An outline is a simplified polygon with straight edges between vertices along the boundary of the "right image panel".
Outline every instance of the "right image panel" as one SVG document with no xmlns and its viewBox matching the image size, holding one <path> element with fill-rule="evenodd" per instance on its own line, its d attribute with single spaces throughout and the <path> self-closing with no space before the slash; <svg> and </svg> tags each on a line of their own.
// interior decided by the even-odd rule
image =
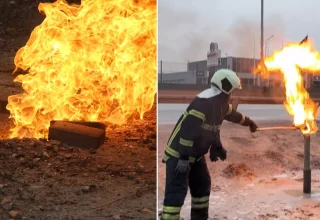
<svg viewBox="0 0 320 220">
<path fill-rule="evenodd" d="M 300 1 L 232 1 L 178 1 L 163 0 L 158 2 L 158 211 L 158 219 L 164 220 L 253 219 L 320 219 L 320 138 L 318 134 L 318 110 L 320 99 L 320 54 L 316 48 L 320 41 L 316 33 L 301 32 L 301 30 L 313 30 L 311 23 L 320 18 L 319 13 L 313 12 L 318 18 L 297 18 L 295 11 L 301 13 L 312 13 L 311 4 L 298 4 Z M 286 10 L 289 4 L 291 10 Z"/>
</svg>

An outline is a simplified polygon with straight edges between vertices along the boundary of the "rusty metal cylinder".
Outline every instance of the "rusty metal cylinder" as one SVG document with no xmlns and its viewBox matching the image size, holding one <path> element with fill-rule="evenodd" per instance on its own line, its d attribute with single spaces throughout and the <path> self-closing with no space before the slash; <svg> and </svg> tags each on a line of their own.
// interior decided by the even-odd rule
<svg viewBox="0 0 320 220">
<path fill-rule="evenodd" d="M 310 136 L 309 134 L 305 134 L 304 137 L 304 162 L 303 179 L 303 192 L 307 194 L 310 194 L 311 192 L 311 176 L 310 159 Z"/>
</svg>

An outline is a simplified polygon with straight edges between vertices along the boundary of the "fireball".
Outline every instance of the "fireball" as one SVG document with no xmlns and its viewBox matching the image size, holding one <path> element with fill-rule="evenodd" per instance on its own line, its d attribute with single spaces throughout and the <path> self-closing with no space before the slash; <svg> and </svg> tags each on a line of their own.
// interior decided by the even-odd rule
<svg viewBox="0 0 320 220">
<path fill-rule="evenodd" d="M 82 0 L 81 5 L 69 4 L 64 0 L 58 0 L 53 3 L 39 3 L 39 11 L 46 15 L 44 21 L 34 29 L 26 45 L 17 52 L 14 61 L 16 68 L 26 70 L 28 74 L 16 76 L 15 82 L 21 82 L 24 93 L 8 97 L 7 107 L 15 125 L 11 130 L 11 137 L 33 137 L 37 138 L 47 137 L 50 120 L 75 120 L 96 121 L 121 125 L 127 122 L 129 117 L 138 112 L 142 120 L 144 113 L 152 108 L 156 91 L 156 0 Z"/>
</svg>

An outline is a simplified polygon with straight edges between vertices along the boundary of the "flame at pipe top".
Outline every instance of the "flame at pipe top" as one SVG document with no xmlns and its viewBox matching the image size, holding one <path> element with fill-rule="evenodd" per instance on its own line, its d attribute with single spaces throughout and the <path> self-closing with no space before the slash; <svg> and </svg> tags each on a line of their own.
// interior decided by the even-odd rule
<svg viewBox="0 0 320 220">
<path fill-rule="evenodd" d="M 278 71 L 283 74 L 286 92 L 286 100 L 284 104 L 289 114 L 293 117 L 295 126 L 300 128 L 303 134 L 310 134 L 315 133 L 318 129 L 315 120 L 317 116 L 317 109 L 318 105 L 310 99 L 309 94 L 304 87 L 303 79 L 301 74 L 301 70 L 308 73 L 313 72 L 319 73 L 320 69 L 320 54 L 313 49 L 312 42 L 309 40 L 305 42 L 294 44 L 295 43 L 289 44 L 279 51 L 276 51 L 272 56 L 265 58 L 263 62 L 260 64 L 255 72 L 261 71 L 262 76 L 267 76 L 269 71 Z"/>
<path fill-rule="evenodd" d="M 34 29 L 26 45 L 17 52 L 14 62 L 17 68 L 28 70 L 28 74 L 16 77 L 15 81 L 21 83 L 25 93 L 9 96 L 7 108 L 10 112 L 10 116 L 14 121 L 14 126 L 11 137 L 47 137 L 50 120 L 79 120 L 108 122 L 121 125 L 126 122 L 129 117 L 137 111 L 143 119 L 144 113 L 152 108 L 156 91 L 156 0 L 109 0 L 82 0 L 81 5 L 69 4 L 64 0 L 58 0 L 53 3 L 44 3 L 39 5 L 39 11 L 43 12 L 46 16 L 43 22 Z"/>
</svg>

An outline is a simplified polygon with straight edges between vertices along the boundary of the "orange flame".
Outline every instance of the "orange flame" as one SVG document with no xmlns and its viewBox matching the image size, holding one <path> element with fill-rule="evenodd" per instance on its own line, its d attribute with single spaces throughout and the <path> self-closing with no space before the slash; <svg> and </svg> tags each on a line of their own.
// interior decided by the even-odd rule
<svg viewBox="0 0 320 220">
<path fill-rule="evenodd" d="M 294 119 L 294 125 L 300 128 L 304 134 L 310 134 L 315 133 L 318 129 L 315 121 L 317 114 L 317 104 L 309 98 L 309 94 L 304 87 L 303 79 L 301 74 L 301 70 L 308 73 L 313 72 L 320 72 L 320 54 L 313 49 L 312 43 L 310 40 L 300 44 L 289 44 L 280 51 L 276 51 L 273 55 L 264 59 L 264 64 L 260 65 L 260 70 L 265 77 L 268 73 L 264 71 L 263 65 L 265 65 L 267 71 L 280 71 L 284 77 L 286 92 L 286 100 L 284 104 L 288 112 Z"/>
<path fill-rule="evenodd" d="M 79 120 L 107 122 L 120 125 L 126 123 L 127 119 L 137 111 L 143 120 L 144 113 L 152 108 L 156 91 L 156 0 L 110 0 L 82 0 L 81 5 L 69 4 L 64 0 L 58 0 L 54 3 L 39 4 L 39 11 L 43 12 L 46 16 L 42 24 L 34 29 L 26 45 L 17 52 L 14 62 L 17 68 L 28 70 L 28 74 L 16 77 L 15 81 L 21 83 L 25 93 L 9 96 L 7 108 L 10 112 L 10 116 L 14 121 L 11 137 L 47 137 L 50 120 Z"/>
</svg>

